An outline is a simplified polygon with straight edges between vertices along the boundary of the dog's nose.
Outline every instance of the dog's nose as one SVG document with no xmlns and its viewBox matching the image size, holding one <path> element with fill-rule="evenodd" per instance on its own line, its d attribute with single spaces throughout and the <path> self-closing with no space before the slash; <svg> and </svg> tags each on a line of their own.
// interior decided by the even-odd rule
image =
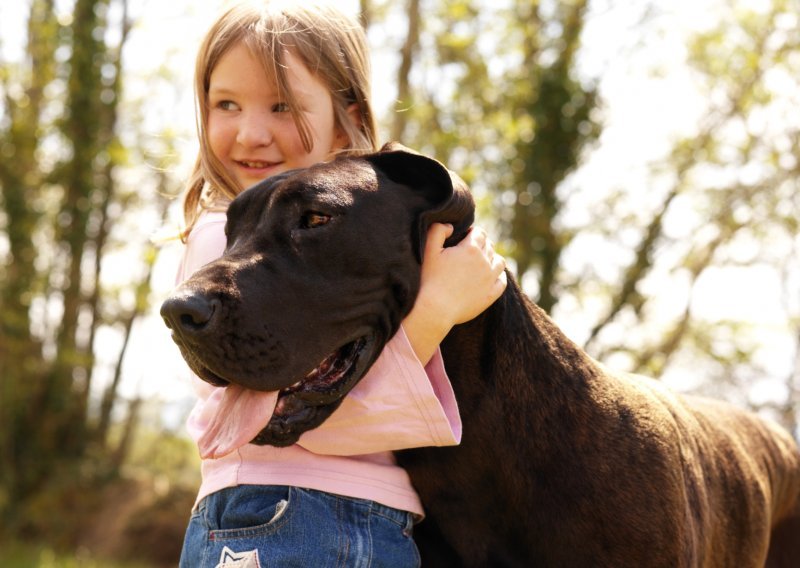
<svg viewBox="0 0 800 568">
<path fill-rule="evenodd" d="M 218 312 L 221 304 L 219 300 L 215 298 L 210 299 L 198 294 L 172 296 L 164 301 L 161 307 L 160 313 L 167 326 L 175 331 L 196 332 L 201 331 L 206 328 Z"/>
</svg>

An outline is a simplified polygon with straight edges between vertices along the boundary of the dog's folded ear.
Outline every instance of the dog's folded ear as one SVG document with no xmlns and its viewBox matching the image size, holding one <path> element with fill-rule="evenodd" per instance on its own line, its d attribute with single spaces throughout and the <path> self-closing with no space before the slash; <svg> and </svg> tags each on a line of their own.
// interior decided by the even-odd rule
<svg viewBox="0 0 800 568">
<path fill-rule="evenodd" d="M 417 195 L 424 199 L 424 206 L 419 213 L 417 229 L 414 236 L 418 256 L 421 261 L 428 229 L 432 223 L 447 223 L 453 225 L 455 232 L 445 241 L 445 246 L 452 246 L 461 241 L 468 232 L 474 220 L 475 204 L 469 189 L 464 181 L 438 161 L 420 154 L 396 142 L 389 142 L 383 146 L 379 152 L 365 157 L 392 180 L 408 187 Z"/>
</svg>

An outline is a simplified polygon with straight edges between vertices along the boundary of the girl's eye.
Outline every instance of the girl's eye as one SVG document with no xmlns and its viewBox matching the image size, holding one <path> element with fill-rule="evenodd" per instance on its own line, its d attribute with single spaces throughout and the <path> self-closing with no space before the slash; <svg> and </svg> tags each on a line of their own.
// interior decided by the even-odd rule
<svg viewBox="0 0 800 568">
<path fill-rule="evenodd" d="M 290 108 L 288 104 L 289 103 L 276 103 L 272 108 L 272 112 L 279 113 L 290 112 Z"/>
<path fill-rule="evenodd" d="M 332 216 L 313 211 L 308 211 L 303 216 L 301 220 L 301 227 L 308 229 L 316 228 L 327 224 L 330 220 Z"/>
<path fill-rule="evenodd" d="M 223 100 L 218 102 L 214 105 L 215 107 L 226 111 L 236 110 L 239 108 L 235 102 L 228 100 Z"/>
</svg>

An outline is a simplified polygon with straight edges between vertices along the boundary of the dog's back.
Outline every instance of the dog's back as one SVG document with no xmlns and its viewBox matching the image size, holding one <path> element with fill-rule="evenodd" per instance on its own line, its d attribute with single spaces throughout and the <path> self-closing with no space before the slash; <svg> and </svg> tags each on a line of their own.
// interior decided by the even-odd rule
<svg viewBox="0 0 800 568">
<path fill-rule="evenodd" d="M 800 454 L 795 442 L 787 431 L 774 423 L 725 402 L 704 397 L 675 395 L 654 380 L 632 375 L 623 375 L 618 378 L 650 394 L 655 405 L 662 405 L 674 417 L 675 443 L 680 449 L 689 505 L 694 521 L 694 532 L 701 536 L 697 540 L 701 547 L 698 565 L 709 566 L 746 565 L 745 559 L 765 560 L 768 547 L 773 557 L 772 565 L 781 566 L 779 550 L 794 550 L 792 566 L 800 559 L 800 529 L 798 511 L 800 504 Z M 794 538 L 789 540 L 769 536 L 792 530 L 794 525 Z"/>
<path fill-rule="evenodd" d="M 771 537 L 770 566 L 800 566 L 798 500 L 800 493 L 800 453 L 788 433 L 755 415 L 718 402 L 675 395 L 655 381 L 636 376 L 611 374 L 565 337 L 539 308 L 528 301 L 512 280 L 503 298 L 478 319 L 454 330 L 442 346 L 445 362 L 465 420 L 461 447 L 412 450 L 399 454 L 427 508 L 431 527 L 420 526 L 420 550 L 459 566 L 687 566 L 764 566 Z M 425 538 L 426 529 L 436 533 L 433 542 Z"/>
<path fill-rule="evenodd" d="M 786 430 L 768 420 L 719 401 L 706 399 L 690 398 L 693 407 L 699 416 L 698 420 L 706 422 L 717 460 L 714 464 L 706 465 L 708 484 L 717 490 L 717 499 L 734 497 L 736 506 L 731 507 L 727 521 L 718 523 L 724 527 L 729 524 L 732 530 L 738 529 L 737 539 L 744 543 L 750 542 L 751 558 L 764 558 L 761 546 L 768 545 L 766 567 L 797 567 L 800 563 L 800 458 L 795 441 Z"/>
</svg>

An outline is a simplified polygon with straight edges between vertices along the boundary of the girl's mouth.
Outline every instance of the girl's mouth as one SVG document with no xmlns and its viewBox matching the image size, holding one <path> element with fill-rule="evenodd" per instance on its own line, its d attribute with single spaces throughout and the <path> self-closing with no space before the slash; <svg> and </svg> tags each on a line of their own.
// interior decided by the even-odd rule
<svg viewBox="0 0 800 568">
<path fill-rule="evenodd" d="M 232 172 L 242 186 L 246 188 L 272 176 L 279 174 L 285 169 L 282 162 L 277 162 L 254 160 L 233 160 L 233 167 L 236 169 Z"/>
<path fill-rule="evenodd" d="M 251 169 L 267 169 L 275 166 L 279 163 L 260 161 L 256 161 L 238 160 L 237 163 L 242 166 Z"/>
</svg>

